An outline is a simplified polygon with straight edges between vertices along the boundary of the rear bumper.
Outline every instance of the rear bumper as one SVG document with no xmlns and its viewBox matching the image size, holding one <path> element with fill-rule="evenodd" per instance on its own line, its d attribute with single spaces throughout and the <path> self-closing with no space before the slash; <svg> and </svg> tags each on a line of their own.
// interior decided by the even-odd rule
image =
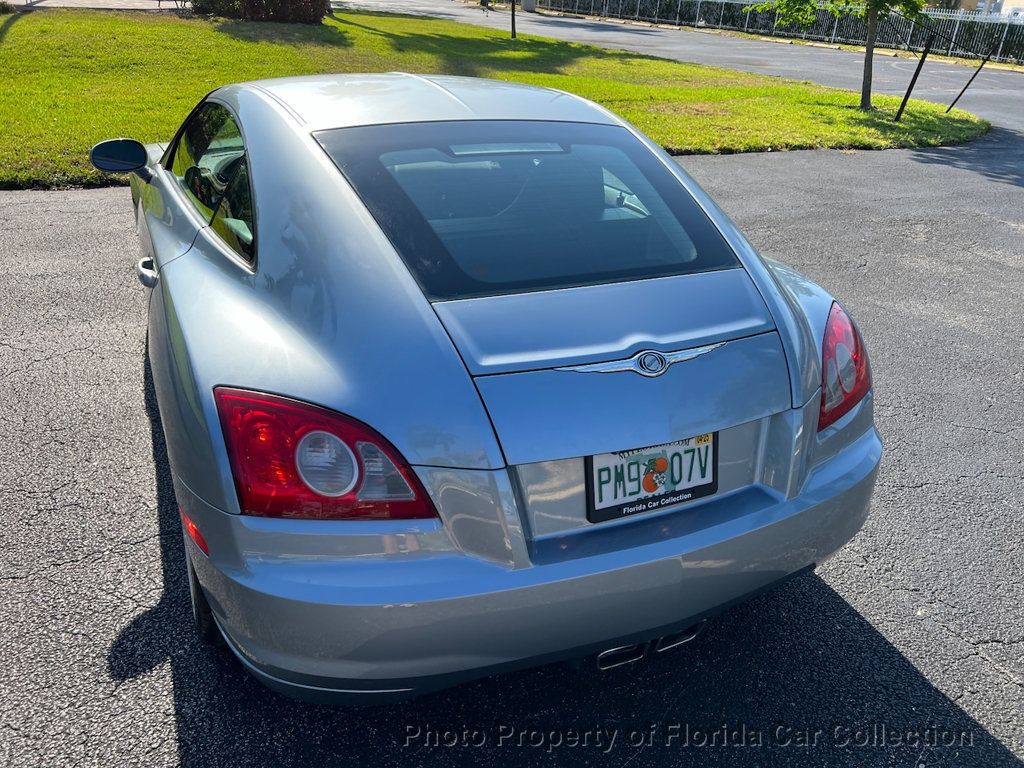
<svg viewBox="0 0 1024 768">
<path fill-rule="evenodd" d="M 212 532 L 211 551 L 234 549 L 215 561 L 191 551 L 198 575 L 228 643 L 246 667 L 271 688 L 299 698 L 372 703 L 420 694 L 473 678 L 575 656 L 671 633 L 825 560 L 858 532 L 866 517 L 883 446 L 873 426 L 839 453 L 811 469 L 798 495 L 786 500 L 758 485 L 715 501 L 719 510 L 704 527 L 672 526 L 673 515 L 685 521 L 686 509 L 665 517 L 637 546 L 605 552 L 593 547 L 572 551 L 572 534 L 533 548 L 531 565 L 519 568 L 470 556 L 451 546 L 440 523 L 423 523 L 415 535 L 405 531 L 375 535 L 364 557 L 331 557 L 327 531 L 309 553 L 285 559 L 272 556 L 275 521 L 256 521 L 211 510 L 179 486 L 178 494 Z M 251 542 L 269 538 L 265 555 Z"/>
</svg>

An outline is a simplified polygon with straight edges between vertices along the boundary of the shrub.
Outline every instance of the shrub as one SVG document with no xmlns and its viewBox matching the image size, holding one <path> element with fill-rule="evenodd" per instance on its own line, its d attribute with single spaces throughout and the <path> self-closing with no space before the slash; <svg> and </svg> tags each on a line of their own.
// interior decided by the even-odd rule
<svg viewBox="0 0 1024 768">
<path fill-rule="evenodd" d="M 319 24 L 330 11 L 328 0 L 242 0 L 244 18 L 262 21 L 295 22 Z"/>
<path fill-rule="evenodd" d="M 5 0 L 0 0 L 0 14 L 14 13 L 16 9 L 12 3 Z"/>
<path fill-rule="evenodd" d="M 221 16 L 231 18 L 242 18 L 242 5 L 241 0 L 192 0 L 192 8 L 195 13 L 200 14 Z"/>
<path fill-rule="evenodd" d="M 295 22 L 318 24 L 330 11 L 329 0 L 193 0 L 192 4 L 193 12 L 200 14 L 207 14 L 258 21 Z"/>
</svg>

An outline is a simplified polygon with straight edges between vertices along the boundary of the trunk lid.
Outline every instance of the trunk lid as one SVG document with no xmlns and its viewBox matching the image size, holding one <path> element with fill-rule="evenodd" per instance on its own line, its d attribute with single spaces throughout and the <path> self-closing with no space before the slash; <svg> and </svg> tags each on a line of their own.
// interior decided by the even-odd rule
<svg viewBox="0 0 1024 768">
<path fill-rule="evenodd" d="M 475 380 L 509 465 L 516 465 L 578 457 L 662 444 L 739 425 L 786 410 L 791 404 L 790 380 L 781 342 L 768 309 L 743 268 L 688 275 L 532 293 L 438 302 L 433 305 Z M 643 375 L 625 365 L 640 352 L 655 351 L 672 361 L 672 354 L 688 350 L 702 353 L 669 365 L 657 376 Z"/>
<path fill-rule="evenodd" d="M 767 332 L 775 329 L 770 313 L 744 269 L 732 269 L 713 272 L 539 292 L 511 294 L 433 303 L 436 311 L 473 376 L 521 372 L 627 358 L 642 350 L 675 351 Z"/>
</svg>

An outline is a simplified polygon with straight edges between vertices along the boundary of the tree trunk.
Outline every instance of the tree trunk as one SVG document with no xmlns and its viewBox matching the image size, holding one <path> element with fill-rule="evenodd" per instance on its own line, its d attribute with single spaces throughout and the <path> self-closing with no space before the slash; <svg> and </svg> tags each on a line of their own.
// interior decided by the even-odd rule
<svg viewBox="0 0 1024 768">
<path fill-rule="evenodd" d="M 869 111 L 872 107 L 871 95 L 872 89 L 872 75 L 874 44 L 876 39 L 878 15 L 877 6 L 869 5 L 867 15 L 866 49 L 865 53 L 861 97 L 860 108 Z"/>
</svg>

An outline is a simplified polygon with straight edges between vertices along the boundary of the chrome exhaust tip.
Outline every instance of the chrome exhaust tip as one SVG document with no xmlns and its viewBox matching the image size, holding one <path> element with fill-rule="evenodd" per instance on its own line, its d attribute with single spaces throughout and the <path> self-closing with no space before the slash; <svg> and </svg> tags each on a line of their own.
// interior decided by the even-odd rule
<svg viewBox="0 0 1024 768">
<path fill-rule="evenodd" d="M 690 642 L 699 636 L 706 626 L 706 621 L 701 621 L 686 628 L 678 632 L 667 635 L 660 638 L 654 642 L 654 652 L 657 654 L 663 653 Z"/>
<path fill-rule="evenodd" d="M 612 648 L 599 653 L 597 657 L 597 666 L 600 671 L 606 671 L 639 661 L 646 655 L 647 643 L 640 643 Z"/>
</svg>

